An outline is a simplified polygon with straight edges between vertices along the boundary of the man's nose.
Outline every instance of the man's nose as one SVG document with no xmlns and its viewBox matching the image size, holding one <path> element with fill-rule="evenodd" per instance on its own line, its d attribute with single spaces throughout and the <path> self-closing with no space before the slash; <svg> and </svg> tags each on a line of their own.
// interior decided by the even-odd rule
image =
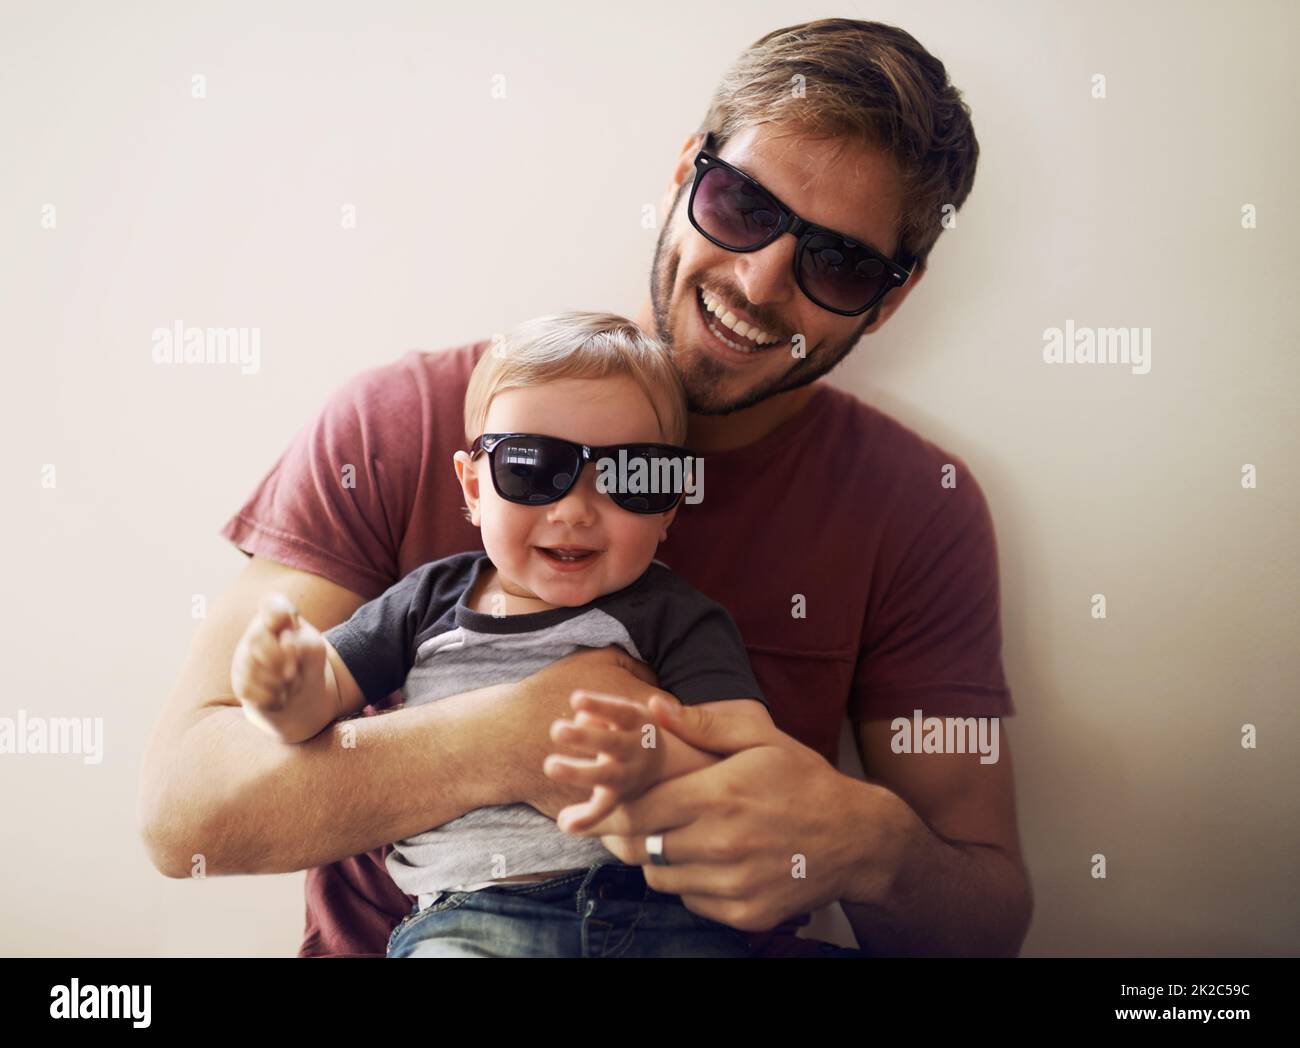
<svg viewBox="0 0 1300 1048">
<path fill-rule="evenodd" d="M 740 289 L 748 300 L 756 305 L 781 305 L 789 302 L 796 287 L 793 277 L 793 262 L 798 239 L 791 234 L 782 234 L 774 242 L 759 250 L 735 255 L 734 271 Z"/>
</svg>

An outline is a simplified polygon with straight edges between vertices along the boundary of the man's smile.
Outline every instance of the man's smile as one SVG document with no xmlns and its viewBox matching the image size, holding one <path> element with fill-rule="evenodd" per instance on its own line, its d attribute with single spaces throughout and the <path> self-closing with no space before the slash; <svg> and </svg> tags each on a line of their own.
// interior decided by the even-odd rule
<svg viewBox="0 0 1300 1048">
<path fill-rule="evenodd" d="M 719 351 L 726 350 L 724 355 L 728 360 L 756 358 L 788 342 L 752 324 L 702 287 L 697 289 L 694 296 L 701 324 Z"/>
</svg>

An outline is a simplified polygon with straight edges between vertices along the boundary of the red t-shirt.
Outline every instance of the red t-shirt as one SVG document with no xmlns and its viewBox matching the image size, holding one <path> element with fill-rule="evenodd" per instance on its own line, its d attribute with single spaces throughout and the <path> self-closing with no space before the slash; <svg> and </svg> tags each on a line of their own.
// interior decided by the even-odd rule
<svg viewBox="0 0 1300 1048">
<path fill-rule="evenodd" d="M 836 763 L 843 720 L 910 716 L 915 708 L 935 716 L 1007 716 L 1014 712 L 1001 661 L 999 576 L 993 525 L 982 492 L 962 460 L 845 392 L 820 380 L 803 411 L 747 447 L 704 455 L 705 499 L 682 506 L 656 556 L 692 585 L 730 610 L 778 727 Z M 463 497 L 451 463 L 454 451 L 465 448 L 462 405 L 470 373 L 487 341 L 434 353 L 414 351 L 352 377 L 297 436 L 221 533 L 244 551 L 318 574 L 371 600 L 422 563 L 482 547 L 480 532 L 463 517 Z M 414 904 L 387 876 L 384 847 L 307 872 L 306 931 L 298 956 L 383 956 L 390 932 Z M 797 953 L 812 945 L 792 934 L 806 916 L 750 939 L 766 955 Z M 955 487 L 940 484 L 947 464 L 955 467 Z M 341 482 L 350 464 L 354 487 Z"/>
</svg>

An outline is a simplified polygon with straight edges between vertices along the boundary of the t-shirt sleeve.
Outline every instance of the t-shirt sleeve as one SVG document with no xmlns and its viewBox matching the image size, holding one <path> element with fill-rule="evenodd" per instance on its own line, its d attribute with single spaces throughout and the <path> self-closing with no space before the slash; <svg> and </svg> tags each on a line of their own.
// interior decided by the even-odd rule
<svg viewBox="0 0 1300 1048">
<path fill-rule="evenodd" d="M 721 605 L 699 594 L 682 597 L 674 601 L 666 621 L 665 635 L 656 641 L 657 656 L 652 667 L 658 676 L 659 687 L 673 695 L 685 705 L 730 699 L 749 698 L 759 700 L 771 712 L 770 704 L 763 695 L 751 668 L 741 635 L 731 616 Z"/>
<path fill-rule="evenodd" d="M 415 641 L 425 621 L 432 565 L 426 565 L 410 573 L 379 596 L 358 608 L 350 618 L 323 632 L 323 636 L 335 648 L 362 690 L 368 704 L 376 705 L 386 696 L 402 687 L 415 658 Z"/>
<path fill-rule="evenodd" d="M 227 522 L 219 532 L 247 553 L 259 555 L 322 576 L 364 597 L 374 597 L 399 578 L 400 539 L 410 515 L 418 472 L 420 447 L 418 389 L 409 369 L 409 356 L 355 374 L 329 397 L 319 414 L 296 434 L 241 508 Z"/>
<path fill-rule="evenodd" d="M 848 706 L 849 717 L 855 721 L 909 715 L 916 709 L 935 716 L 1008 716 L 1015 712 L 1002 666 L 998 554 L 993 523 L 983 492 L 960 459 L 956 487 L 941 490 L 938 506 L 910 543 L 879 606 L 868 610 Z"/>
</svg>

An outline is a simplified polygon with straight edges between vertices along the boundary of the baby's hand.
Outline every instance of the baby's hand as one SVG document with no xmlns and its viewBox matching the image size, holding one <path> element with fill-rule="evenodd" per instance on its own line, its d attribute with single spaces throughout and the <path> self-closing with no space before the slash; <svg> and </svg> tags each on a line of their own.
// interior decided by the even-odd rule
<svg viewBox="0 0 1300 1048">
<path fill-rule="evenodd" d="M 592 799 L 582 804 L 566 806 L 557 816 L 557 824 L 562 831 L 578 833 L 596 824 L 621 803 L 635 799 L 662 779 L 665 749 L 660 745 L 659 730 L 648 707 L 625 698 L 577 689 L 569 701 L 578 714 L 573 721 L 562 719 L 552 723 L 551 740 L 570 752 L 594 759 L 578 760 L 552 753 L 543 764 L 544 772 L 573 784 L 593 786 Z"/>
<path fill-rule="evenodd" d="M 290 599 L 277 592 L 270 592 L 262 597 L 258 610 L 239 642 L 232 660 L 231 681 L 234 694 L 244 705 L 246 713 L 276 714 L 285 710 L 304 685 L 323 681 L 326 655 L 324 638 L 312 625 L 300 617 Z"/>
</svg>

